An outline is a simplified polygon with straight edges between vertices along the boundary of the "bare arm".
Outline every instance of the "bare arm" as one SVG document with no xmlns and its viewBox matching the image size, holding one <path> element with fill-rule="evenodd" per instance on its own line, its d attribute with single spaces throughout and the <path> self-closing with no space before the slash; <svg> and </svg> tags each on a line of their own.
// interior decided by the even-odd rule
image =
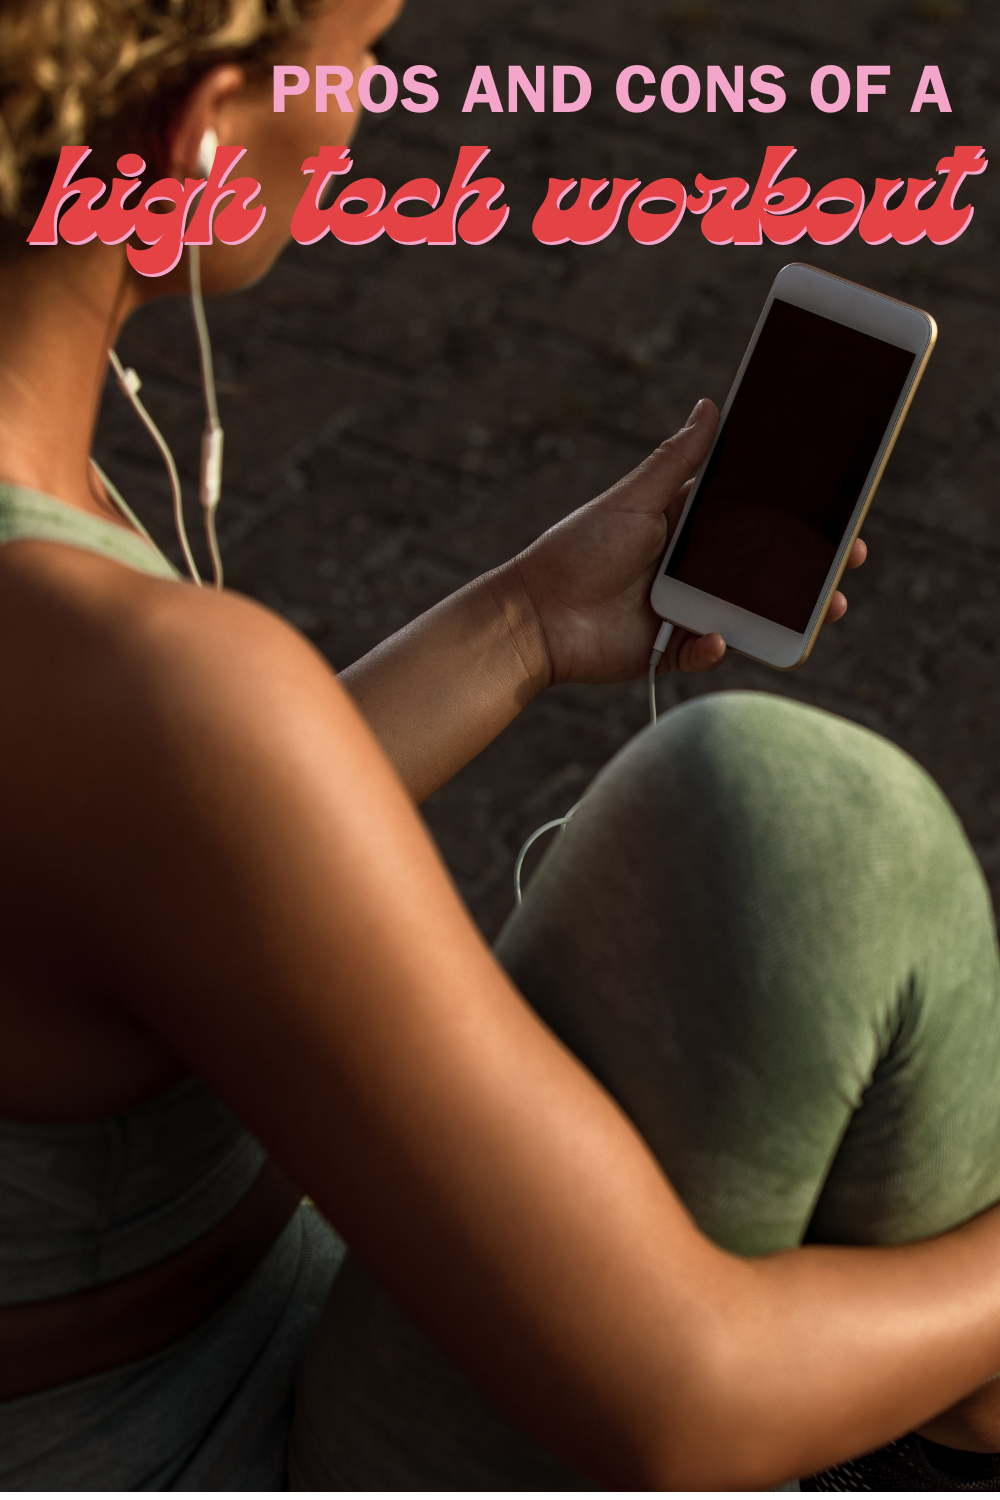
<svg viewBox="0 0 1000 1500">
<path fill-rule="evenodd" d="M 508 567 L 481 577 L 433 607 L 342 672 L 339 677 L 356 702 L 415 801 L 420 803 L 488 745 L 550 682 L 550 669 L 531 603 L 514 570 Z"/>
<path fill-rule="evenodd" d="M 66 686 L 40 775 L 50 813 L 72 831 L 50 869 L 45 848 L 27 842 L 22 879 L 75 892 L 80 954 L 112 981 L 108 1000 L 208 1080 L 322 1207 L 399 1300 L 515 1419 L 596 1479 L 620 1487 L 754 1487 L 810 1470 L 891 1437 L 944 1408 L 1000 1366 L 1000 1218 L 994 1213 L 940 1240 L 896 1250 L 805 1250 L 750 1264 L 718 1250 L 695 1228 L 631 1123 L 520 999 L 469 921 L 406 794 L 357 711 L 318 657 L 293 633 L 252 605 L 141 581 L 164 601 L 106 670 L 81 674 L 73 657 L 93 664 L 97 644 L 77 630 L 64 646 Z M 54 788 L 89 787 L 86 801 L 53 802 Z"/>
<path fill-rule="evenodd" d="M 421 801 L 484 748 L 541 691 L 555 682 L 623 682 L 645 676 L 659 621 L 647 601 L 653 577 L 687 493 L 687 485 L 708 450 L 718 417 L 712 402 L 700 403 L 686 426 L 618 484 L 549 530 L 519 557 L 468 585 L 388 639 L 340 675 L 415 800 Z M 671 640 L 660 670 L 707 671 L 721 664 L 726 648 L 719 634 L 700 637 L 677 630 Z M 839 619 L 847 609 L 845 598 L 836 594 L 827 619 Z M 848 566 L 859 566 L 866 554 L 858 542 Z"/>
</svg>

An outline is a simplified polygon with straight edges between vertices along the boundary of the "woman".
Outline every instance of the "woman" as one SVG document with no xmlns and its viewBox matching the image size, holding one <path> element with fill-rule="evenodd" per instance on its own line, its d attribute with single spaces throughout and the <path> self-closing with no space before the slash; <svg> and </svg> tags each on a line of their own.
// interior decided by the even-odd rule
<svg viewBox="0 0 1000 1500">
<path fill-rule="evenodd" d="M 294 1376 L 332 1284 L 334 1294 L 303 1371 L 290 1463 L 295 1484 L 335 1486 L 367 1360 L 419 1325 L 529 1440 L 478 1408 L 480 1472 L 658 1487 L 766 1486 L 872 1447 L 958 1401 L 1000 1367 L 1000 1215 L 982 1211 L 1000 1197 L 1000 1128 L 983 1083 L 998 1059 L 996 940 L 981 876 L 946 804 L 906 757 L 850 725 L 764 697 L 727 695 L 673 714 L 610 766 L 539 875 L 498 950 L 514 979 L 635 1116 L 719 1248 L 697 1227 L 626 1114 L 526 1003 L 470 924 L 413 809 L 554 680 L 621 680 L 644 673 L 655 628 L 645 597 L 669 525 L 715 428 L 710 402 L 636 471 L 515 559 L 421 617 L 337 680 L 296 632 L 243 598 L 180 586 L 167 563 L 121 520 L 87 458 L 108 346 L 138 301 L 186 285 L 140 282 L 119 245 L 24 249 L 24 217 L 66 139 L 143 152 L 179 176 L 192 175 L 205 135 L 245 147 L 269 214 L 251 240 L 202 253 L 205 289 L 226 291 L 260 276 L 283 245 L 305 155 L 346 142 L 354 116 L 271 109 L 266 62 L 345 62 L 357 76 L 397 0 L 351 0 L 312 7 L 302 24 L 286 4 L 100 0 L 87 8 L 18 0 L 3 11 L 4 180 L 9 247 L 2 281 L 0 667 L 4 703 L 0 1109 L 5 1250 L 0 1277 L 0 1473 L 7 1488 L 264 1488 L 282 1485 Z M 443 1421 L 473 1398 L 449 1365 L 416 1380 Z M 888 1240 L 955 1231 L 900 1248 L 790 1249 L 811 1226 L 815 1238 Z M 724 646 L 715 636 L 672 641 L 670 666 L 711 668 Z M 370 1410 L 359 1421 L 350 1481 L 378 1484 Z M 359 1257 L 341 1278 L 337 1239 L 297 1202 L 306 1190 Z M 405 1450 L 399 1403 L 384 1412 L 387 1453 Z M 352 1338 L 358 1382 L 333 1389 Z M 983 1427 L 966 1421 L 957 1442 L 984 1447 Z"/>
</svg>

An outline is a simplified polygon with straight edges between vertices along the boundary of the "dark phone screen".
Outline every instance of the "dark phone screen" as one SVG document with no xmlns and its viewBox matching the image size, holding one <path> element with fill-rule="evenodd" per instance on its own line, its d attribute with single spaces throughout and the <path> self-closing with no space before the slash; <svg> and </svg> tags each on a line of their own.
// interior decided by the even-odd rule
<svg viewBox="0 0 1000 1500">
<path fill-rule="evenodd" d="M 914 353 L 775 298 L 762 330 L 665 574 L 802 634 L 806 629 L 914 361 Z"/>
</svg>

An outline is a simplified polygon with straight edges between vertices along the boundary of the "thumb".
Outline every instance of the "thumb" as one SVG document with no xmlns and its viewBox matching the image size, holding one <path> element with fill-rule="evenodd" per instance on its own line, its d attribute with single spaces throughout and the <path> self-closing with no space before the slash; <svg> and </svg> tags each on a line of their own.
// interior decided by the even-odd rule
<svg viewBox="0 0 1000 1500">
<path fill-rule="evenodd" d="M 695 406 L 684 427 L 664 442 L 646 459 L 601 498 L 603 503 L 612 507 L 653 516 L 661 516 L 684 485 L 694 476 L 708 451 L 718 423 L 718 411 L 711 399 L 703 398 Z"/>
<path fill-rule="evenodd" d="M 669 487 L 668 500 L 688 480 L 693 477 L 707 454 L 715 433 L 718 421 L 718 410 L 710 398 L 702 398 L 697 402 L 683 427 L 671 437 L 660 444 L 652 456 L 659 482 Z"/>
</svg>

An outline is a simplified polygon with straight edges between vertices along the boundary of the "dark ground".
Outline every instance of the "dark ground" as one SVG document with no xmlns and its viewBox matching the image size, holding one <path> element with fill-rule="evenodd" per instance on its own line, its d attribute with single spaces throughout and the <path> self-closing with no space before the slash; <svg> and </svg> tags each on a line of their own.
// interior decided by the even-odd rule
<svg viewBox="0 0 1000 1500">
<path fill-rule="evenodd" d="M 865 528 L 872 561 L 849 583 L 850 616 L 825 634 L 805 669 L 788 677 L 734 657 L 716 675 L 661 684 L 661 704 L 711 690 L 751 687 L 797 696 L 878 729 L 930 769 L 957 806 L 997 893 L 1000 886 L 1000 718 L 997 466 L 997 167 L 967 184 L 962 200 L 978 205 L 972 227 L 951 246 L 868 247 L 855 235 L 838 247 L 713 248 L 692 217 L 660 248 L 636 246 L 623 227 L 597 247 L 543 248 L 529 232 L 549 176 L 678 176 L 693 190 L 695 174 L 755 178 L 768 143 L 798 144 L 791 168 L 817 186 L 835 177 L 928 176 L 956 143 L 990 146 L 1000 98 L 1000 45 L 992 5 L 951 0 L 856 0 L 821 6 L 772 0 L 495 1 L 459 10 L 435 0 L 414 0 L 380 53 L 397 72 L 421 60 L 437 68 L 443 101 L 432 114 L 368 116 L 353 149 L 359 170 L 394 187 L 414 175 L 448 181 L 460 143 L 491 144 L 485 169 L 504 178 L 513 213 L 502 234 L 486 247 L 293 246 L 260 286 L 209 308 L 227 437 L 221 536 L 229 583 L 287 615 L 341 668 L 447 592 L 516 551 L 552 521 L 628 471 L 708 393 L 721 405 L 775 271 L 798 257 L 927 308 L 940 323 L 940 341 Z M 568 808 L 604 761 L 645 721 L 645 686 L 565 688 L 550 692 L 426 806 L 427 819 L 479 923 L 492 937 L 511 905 L 513 855 L 531 828 Z M 119 352 L 144 376 L 144 394 L 173 444 L 192 501 L 202 412 L 188 305 L 172 301 L 142 311 L 125 330 Z M 614 100 L 614 77 L 634 61 L 661 71 L 676 62 L 782 66 L 790 101 L 778 115 L 622 112 Z M 475 64 L 490 63 L 504 82 L 508 63 L 575 63 L 591 72 L 595 96 L 579 115 L 460 113 Z M 114 389 L 106 399 L 97 455 L 165 541 L 169 538 L 166 477 L 147 439 Z M 808 100 L 812 70 L 827 63 L 890 62 L 890 95 L 872 100 L 870 114 L 821 115 Z M 924 63 L 940 65 L 955 113 L 907 112 Z"/>
</svg>

